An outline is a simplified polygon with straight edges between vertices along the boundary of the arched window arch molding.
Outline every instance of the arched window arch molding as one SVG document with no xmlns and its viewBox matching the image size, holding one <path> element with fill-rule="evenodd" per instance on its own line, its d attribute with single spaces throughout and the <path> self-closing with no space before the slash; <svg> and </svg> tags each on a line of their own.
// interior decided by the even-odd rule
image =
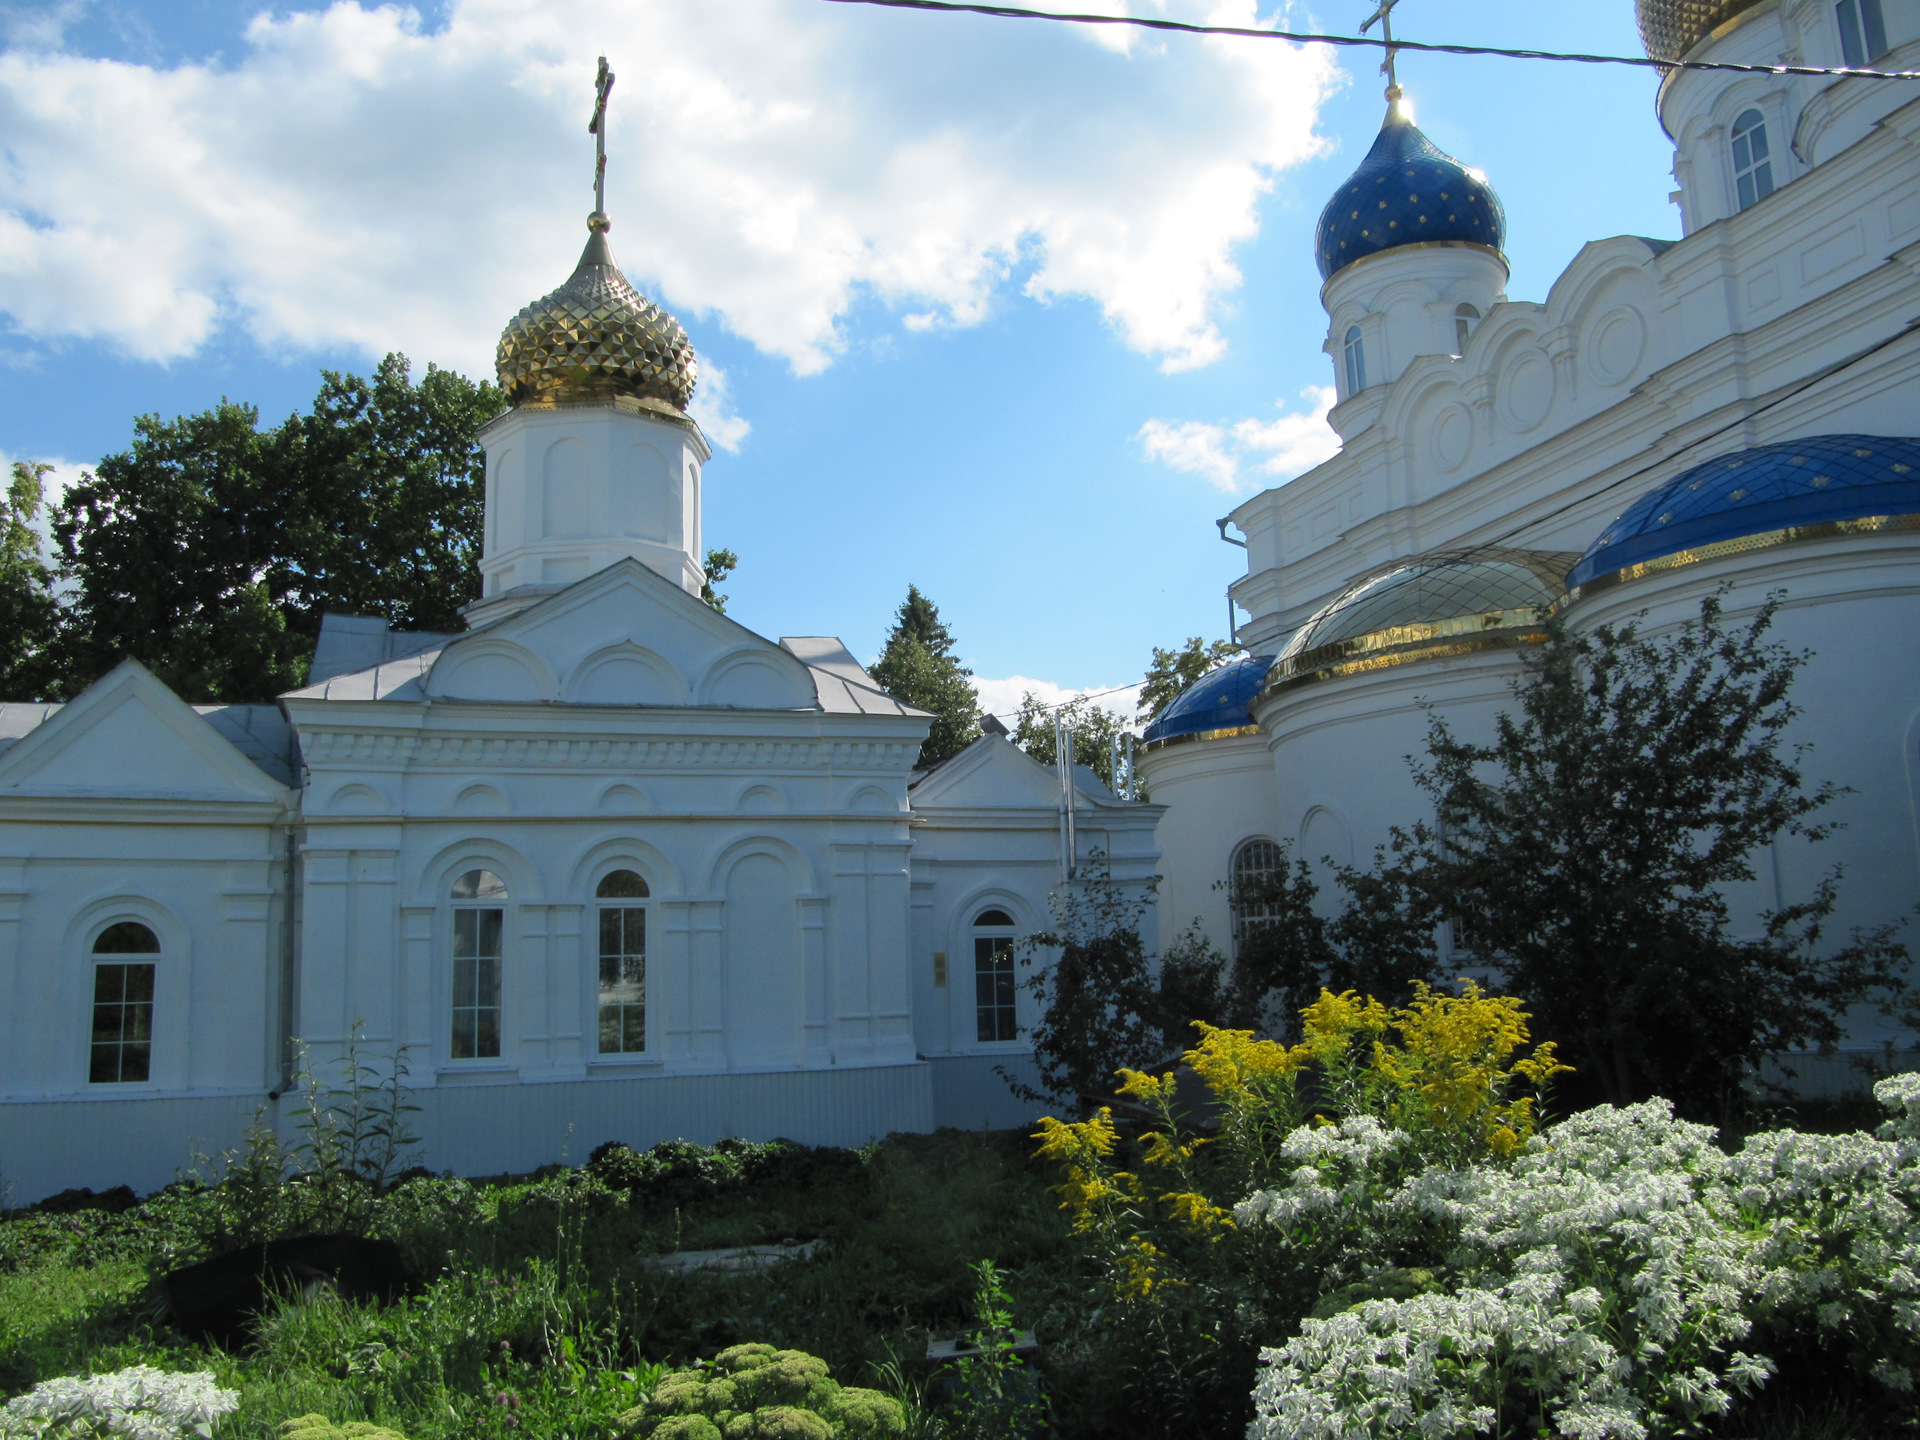
<svg viewBox="0 0 1920 1440">
<path fill-rule="evenodd" d="M 1022 935 L 1032 934 L 1046 928 L 1032 906 L 1017 892 L 1002 886 L 988 884 L 973 890 L 951 910 L 947 926 L 947 949 L 949 954 L 958 953 L 970 935 L 977 915 L 985 909 L 996 908 L 1007 911 Z"/>
<path fill-rule="evenodd" d="M 579 696 L 601 668 L 613 663 L 627 663 L 640 667 L 648 672 L 661 694 L 674 698 L 664 703 L 684 703 L 692 694 L 691 688 L 672 663 L 657 652 L 630 640 L 624 640 L 601 648 L 584 657 L 568 671 L 561 690 L 567 703 L 580 703 Z"/>
<path fill-rule="evenodd" d="M 726 846 L 716 857 L 707 874 L 705 885 L 707 899 L 723 899 L 731 871 L 742 860 L 752 855 L 767 855 L 783 864 L 794 887 L 796 900 L 815 900 L 820 898 L 814 867 L 804 852 L 785 840 L 770 835 L 752 835 L 737 840 Z"/>
<path fill-rule="evenodd" d="M 436 696 L 447 693 L 443 687 L 448 684 L 459 685 L 459 674 L 470 665 L 491 658 L 503 659 L 523 668 L 540 698 L 550 700 L 559 699 L 559 687 L 557 679 L 543 657 L 527 647 L 501 637 L 488 637 L 455 641 L 439 653 L 424 680 L 423 687 L 429 695 Z"/>
<path fill-rule="evenodd" d="M 100 897 L 84 905 L 69 918 L 62 941 L 63 966 L 59 993 L 63 1032 L 58 1043 L 60 1088 L 72 1094 L 98 1094 L 102 1088 L 90 1085 L 88 1078 L 96 961 L 92 946 L 112 924 L 129 921 L 148 926 L 160 944 L 159 954 L 143 957 L 155 961 L 152 1066 L 146 1082 L 118 1083 L 108 1088 L 114 1093 L 144 1093 L 182 1088 L 186 1079 L 192 949 L 188 928 L 171 908 L 149 897 L 121 892 Z"/>
<path fill-rule="evenodd" d="M 1760 83 L 1736 84 L 1716 97 L 1710 113 L 1710 123 L 1702 137 L 1717 158 L 1715 172 L 1720 178 L 1723 217 L 1741 213 L 1734 155 L 1734 125 L 1749 111 L 1758 111 L 1765 126 L 1773 191 L 1785 187 L 1802 169 L 1792 146 L 1798 116 L 1790 114 L 1788 94 Z"/>
<path fill-rule="evenodd" d="M 631 869 L 643 877 L 654 900 L 682 898 L 683 886 L 678 868 L 666 853 L 653 844 L 632 836 L 619 836 L 593 844 L 575 860 L 568 873 L 566 893 L 570 898 L 590 903 L 601 880 L 616 869 Z"/>
<path fill-rule="evenodd" d="M 507 885 L 510 905 L 548 903 L 537 870 L 525 856 L 515 848 L 497 840 L 476 837 L 454 842 L 442 848 L 421 867 L 416 892 L 416 904 L 438 906 L 446 902 L 454 882 L 469 869 L 493 870 Z"/>
</svg>

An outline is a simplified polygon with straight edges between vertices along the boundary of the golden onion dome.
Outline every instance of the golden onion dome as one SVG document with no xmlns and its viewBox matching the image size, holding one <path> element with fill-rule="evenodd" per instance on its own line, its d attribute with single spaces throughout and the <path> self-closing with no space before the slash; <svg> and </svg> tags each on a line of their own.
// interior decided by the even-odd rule
<svg viewBox="0 0 1920 1440">
<path fill-rule="evenodd" d="M 1646 52 L 1654 59 L 1676 61 L 1682 59 L 1691 48 L 1722 24 L 1758 4 L 1761 0 L 1636 0 L 1637 19 Z"/>
<path fill-rule="evenodd" d="M 606 237 L 611 222 L 597 210 L 589 219 L 590 238 L 571 277 L 562 286 L 521 310 L 506 326 L 497 348 L 497 380 L 509 404 L 626 397 L 662 401 L 684 414 L 697 385 L 697 361 L 689 337 L 674 317 L 636 290 L 619 270 Z"/>
</svg>

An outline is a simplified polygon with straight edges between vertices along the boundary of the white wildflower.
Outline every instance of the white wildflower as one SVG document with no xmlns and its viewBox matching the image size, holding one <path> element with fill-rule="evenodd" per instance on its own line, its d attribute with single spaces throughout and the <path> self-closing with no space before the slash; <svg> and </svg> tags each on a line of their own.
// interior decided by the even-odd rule
<svg viewBox="0 0 1920 1440">
<path fill-rule="evenodd" d="M 43 1382 L 27 1394 L 9 1401 L 0 1415 L 0 1436 L 8 1440 L 146 1440 L 184 1440 L 188 1436 L 209 1437 L 214 1421 L 238 1407 L 238 1393 L 218 1388 L 208 1372 L 170 1373 L 142 1364 L 106 1375 L 61 1378 Z"/>
</svg>

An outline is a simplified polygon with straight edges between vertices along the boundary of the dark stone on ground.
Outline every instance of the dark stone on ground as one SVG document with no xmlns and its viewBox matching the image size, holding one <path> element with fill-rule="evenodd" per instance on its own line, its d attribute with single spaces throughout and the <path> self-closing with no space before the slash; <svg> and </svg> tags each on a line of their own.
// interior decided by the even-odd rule
<svg viewBox="0 0 1920 1440">
<path fill-rule="evenodd" d="M 348 1301 L 392 1303 L 407 1292 L 410 1280 L 399 1247 L 389 1241 L 339 1234 L 290 1238 L 257 1244 L 169 1273 L 163 1281 L 171 1323 L 185 1335 L 233 1350 L 250 1340 L 259 1319 L 279 1299 L 296 1295 L 310 1295 L 325 1287 Z"/>
</svg>

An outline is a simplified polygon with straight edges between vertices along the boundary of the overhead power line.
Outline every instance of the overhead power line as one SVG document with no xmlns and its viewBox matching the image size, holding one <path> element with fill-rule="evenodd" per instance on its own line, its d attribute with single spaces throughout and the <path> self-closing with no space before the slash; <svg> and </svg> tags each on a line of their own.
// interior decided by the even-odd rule
<svg viewBox="0 0 1920 1440">
<path fill-rule="evenodd" d="M 1223 36 L 1344 47 L 1636 67 L 1664 72 L 1681 70 L 1820 77 L 1845 77 L 1892 80 L 1920 80 L 1920 71 L 1887 71 L 1865 68 L 1694 61 L 1671 61 L 1642 57 L 1483 46 L 1288 31 L 1276 29 L 1207 25 L 1143 17 L 1045 11 L 1013 6 L 967 3 L 962 0 L 828 0 L 828 3 L 857 4 L 909 10 L 974 14 L 996 18 L 1038 20 L 1087 25 L 1130 27 L 1186 34 Z"/>
</svg>

